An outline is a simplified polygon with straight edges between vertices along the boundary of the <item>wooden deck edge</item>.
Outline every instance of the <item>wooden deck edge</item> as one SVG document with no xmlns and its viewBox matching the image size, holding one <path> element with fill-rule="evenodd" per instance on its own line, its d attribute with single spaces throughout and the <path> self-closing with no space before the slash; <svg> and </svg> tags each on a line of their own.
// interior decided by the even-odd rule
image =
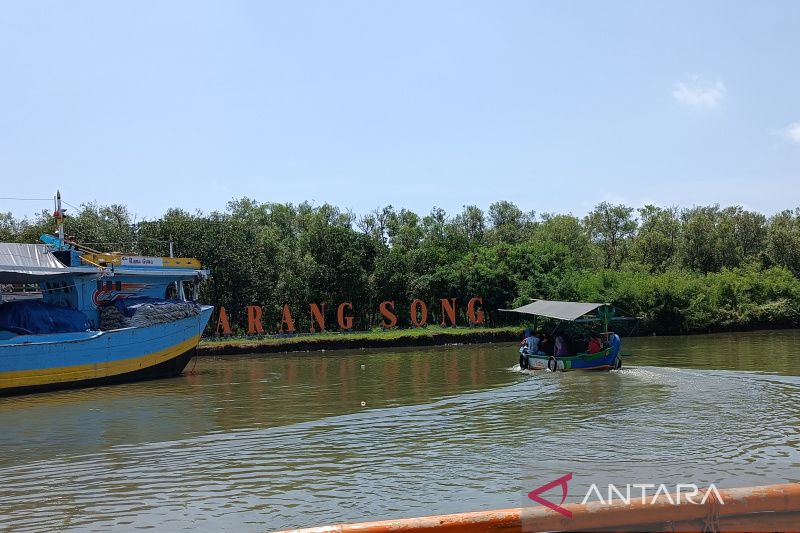
<svg viewBox="0 0 800 533">
<path fill-rule="evenodd" d="M 705 504 L 685 502 L 673 503 L 676 499 L 662 496 L 652 502 L 635 501 L 606 503 L 567 504 L 562 507 L 573 514 L 571 519 L 545 507 L 516 508 L 393 520 L 334 525 L 285 531 L 296 533 L 379 533 L 399 532 L 418 533 L 461 532 L 467 533 L 498 532 L 614 531 L 735 532 L 800 532 L 800 483 L 718 490 L 723 504 L 710 497 Z"/>
</svg>

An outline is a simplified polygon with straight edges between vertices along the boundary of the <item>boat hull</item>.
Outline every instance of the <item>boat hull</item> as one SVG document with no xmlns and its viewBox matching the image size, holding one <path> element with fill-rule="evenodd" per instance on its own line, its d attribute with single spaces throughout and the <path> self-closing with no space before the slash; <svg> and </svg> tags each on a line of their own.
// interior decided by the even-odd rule
<svg viewBox="0 0 800 533">
<path fill-rule="evenodd" d="M 575 356 L 567 357 L 557 357 L 542 355 L 528 355 L 529 363 L 528 369 L 535 370 L 567 371 L 580 370 L 594 370 L 598 371 L 615 369 L 621 367 L 621 361 L 619 355 L 608 349 L 594 354 L 579 354 Z"/>
<path fill-rule="evenodd" d="M 212 314 L 213 306 L 203 306 L 199 315 L 166 323 L 137 328 L 126 328 L 112 331 L 75 333 L 54 335 L 21 336 L 0 343 L 0 395 L 20 394 L 50 390 L 101 385 L 178 376 L 196 353 L 201 333 Z"/>
</svg>

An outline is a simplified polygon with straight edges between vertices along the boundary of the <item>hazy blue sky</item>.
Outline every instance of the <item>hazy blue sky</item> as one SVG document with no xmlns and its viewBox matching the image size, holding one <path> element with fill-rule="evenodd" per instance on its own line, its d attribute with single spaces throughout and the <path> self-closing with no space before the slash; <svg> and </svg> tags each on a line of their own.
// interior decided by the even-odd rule
<svg viewBox="0 0 800 533">
<path fill-rule="evenodd" d="M 370 1 L 192 2 L 0 2 L 0 196 L 50 197 L 58 186 L 72 205 L 87 201 L 126 203 L 139 217 L 155 217 L 171 206 L 208 211 L 223 208 L 230 198 L 248 196 L 261 201 L 332 203 L 362 213 L 386 203 L 427 213 L 434 204 L 453 214 L 466 204 L 487 205 L 508 198 L 527 210 L 584 213 L 599 201 L 686 206 L 711 203 L 739 204 L 768 213 L 800 205 L 800 2 L 714 2 Z M 0 211 L 29 212 L 48 205 L 0 201 Z"/>
</svg>

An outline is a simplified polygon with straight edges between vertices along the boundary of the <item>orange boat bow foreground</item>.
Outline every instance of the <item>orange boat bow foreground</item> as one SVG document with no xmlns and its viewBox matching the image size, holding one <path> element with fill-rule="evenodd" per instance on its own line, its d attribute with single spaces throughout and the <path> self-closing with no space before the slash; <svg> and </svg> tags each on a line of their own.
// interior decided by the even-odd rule
<svg viewBox="0 0 800 533">
<path fill-rule="evenodd" d="M 800 532 L 800 484 L 795 483 L 748 488 L 719 489 L 719 494 L 724 504 L 720 504 L 714 497 L 709 497 L 705 504 L 694 504 L 689 502 L 673 503 L 664 495 L 655 500 L 605 503 L 567 504 L 562 507 L 572 513 L 572 519 L 544 507 L 519 508 L 328 526 L 296 530 L 291 530 L 297 533 L 328 533 L 443 532 L 522 532 L 582 531 L 593 530 L 699 532 L 706 531 L 733 532 Z"/>
</svg>

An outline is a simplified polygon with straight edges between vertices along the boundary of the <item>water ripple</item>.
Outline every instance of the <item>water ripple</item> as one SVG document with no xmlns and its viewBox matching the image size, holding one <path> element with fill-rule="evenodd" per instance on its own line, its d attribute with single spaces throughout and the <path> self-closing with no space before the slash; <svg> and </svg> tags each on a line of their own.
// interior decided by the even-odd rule
<svg viewBox="0 0 800 533">
<path fill-rule="evenodd" d="M 528 375 L 509 371 L 507 351 L 483 349 L 382 355 L 377 362 L 361 354 L 344 359 L 326 358 L 329 374 L 319 374 L 319 361 L 251 360 L 253 366 L 226 378 L 224 359 L 203 376 L 128 387 L 77 392 L 50 403 L 41 398 L 0 405 L 0 422 L 12 430 L 0 437 L 3 448 L 21 450 L 15 458 L 5 453 L 0 468 L 0 529 L 25 531 L 171 529 L 252 531 L 335 522 L 516 506 L 532 485 L 568 468 L 579 476 L 616 480 L 630 476 L 667 481 L 679 474 L 687 483 L 707 477 L 724 487 L 800 480 L 800 378 L 762 373 L 641 366 L 610 373 L 539 373 Z M 37 436 L 36 424 L 53 423 L 61 433 L 48 447 L 45 436 Z M 293 371 L 303 386 L 288 387 Z M 380 379 L 382 375 L 398 377 L 392 385 Z M 365 360 L 374 374 L 358 371 Z M 424 386 L 418 376 L 432 375 Z M 481 374 L 467 371 L 482 364 Z"/>
</svg>

